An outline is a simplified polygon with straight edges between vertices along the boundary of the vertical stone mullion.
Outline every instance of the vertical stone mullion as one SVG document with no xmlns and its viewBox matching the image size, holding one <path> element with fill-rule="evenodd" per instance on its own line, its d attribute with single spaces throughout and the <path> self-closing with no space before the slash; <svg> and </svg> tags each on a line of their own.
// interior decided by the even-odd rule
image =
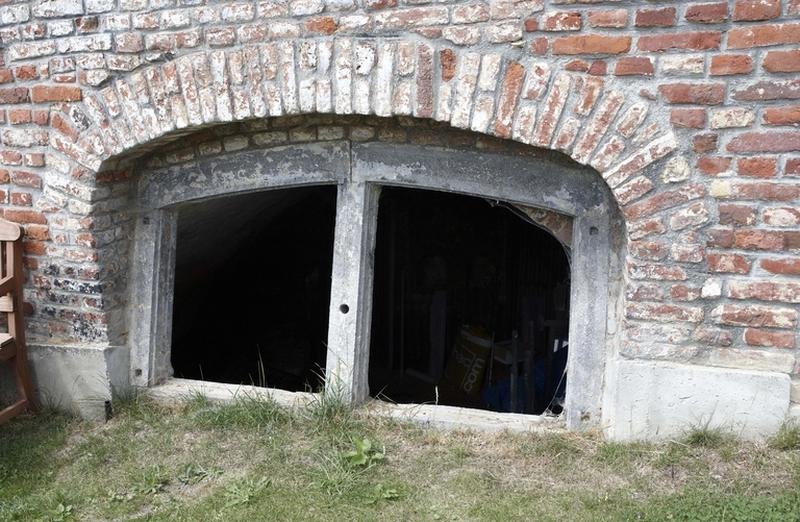
<svg viewBox="0 0 800 522">
<path fill-rule="evenodd" d="M 326 388 L 329 393 L 341 394 L 346 401 L 357 403 L 366 400 L 369 392 L 368 387 L 369 348 L 371 319 L 375 240 L 379 187 L 363 182 L 347 182 L 339 187 L 337 202 L 328 339 L 328 350 L 326 368 Z"/>
</svg>

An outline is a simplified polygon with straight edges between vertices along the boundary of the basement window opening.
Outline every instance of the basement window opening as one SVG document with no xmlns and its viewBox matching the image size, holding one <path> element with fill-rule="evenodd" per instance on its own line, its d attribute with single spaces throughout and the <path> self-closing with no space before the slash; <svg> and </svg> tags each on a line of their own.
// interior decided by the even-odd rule
<svg viewBox="0 0 800 522">
<path fill-rule="evenodd" d="M 171 359 L 175 377 L 280 388 L 289 391 L 317 391 L 324 381 L 336 199 L 336 186 L 320 186 L 269 191 L 217 198 L 181 206 L 178 211 Z"/>
<path fill-rule="evenodd" d="M 370 395 L 399 403 L 427 403 L 531 414 L 560 414 L 565 400 L 571 265 L 564 247 L 551 233 L 536 225 L 525 211 L 511 205 L 469 196 L 415 189 L 383 187 L 380 199 L 376 245 L 369 375 Z"/>
</svg>

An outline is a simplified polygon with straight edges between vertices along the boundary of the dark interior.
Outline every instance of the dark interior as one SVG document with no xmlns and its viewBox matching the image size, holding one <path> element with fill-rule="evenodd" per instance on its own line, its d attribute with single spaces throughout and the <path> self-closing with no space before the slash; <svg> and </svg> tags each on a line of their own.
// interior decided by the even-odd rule
<svg viewBox="0 0 800 522">
<path fill-rule="evenodd" d="M 273 191 L 215 199 L 185 206 L 179 210 L 173 315 L 172 360 L 175 376 L 228 383 L 261 385 L 295 391 L 319 388 L 325 365 L 336 198 L 336 187 L 315 187 Z"/>
<path fill-rule="evenodd" d="M 549 233 L 536 226 L 514 207 L 473 197 L 412 189 L 384 188 L 380 200 L 376 251 L 370 367 L 370 394 L 399 403 L 432 403 L 535 414 L 546 412 L 559 413 L 563 404 L 568 333 L 570 269 L 564 247 Z"/>
</svg>

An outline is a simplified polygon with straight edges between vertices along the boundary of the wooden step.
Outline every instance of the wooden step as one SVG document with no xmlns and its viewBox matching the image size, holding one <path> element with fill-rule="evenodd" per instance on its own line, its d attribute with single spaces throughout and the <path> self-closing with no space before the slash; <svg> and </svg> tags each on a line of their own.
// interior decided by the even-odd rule
<svg viewBox="0 0 800 522">
<path fill-rule="evenodd" d="M 15 356 L 17 352 L 16 345 L 13 338 L 7 334 L 0 334 L 0 362 L 5 361 Z"/>
<path fill-rule="evenodd" d="M 27 409 L 28 405 L 28 400 L 22 400 L 15 403 L 0 411 L 0 426 L 12 418 L 18 415 Z"/>
</svg>

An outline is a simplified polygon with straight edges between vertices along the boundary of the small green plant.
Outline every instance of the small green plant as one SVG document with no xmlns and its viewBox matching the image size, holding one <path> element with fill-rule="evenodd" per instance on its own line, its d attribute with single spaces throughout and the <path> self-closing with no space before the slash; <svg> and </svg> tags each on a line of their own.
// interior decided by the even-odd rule
<svg viewBox="0 0 800 522">
<path fill-rule="evenodd" d="M 246 479 L 232 484 L 226 489 L 225 496 L 227 501 L 225 505 L 227 508 L 249 504 L 266 489 L 271 485 L 271 480 L 265 477 L 258 479 Z"/>
<path fill-rule="evenodd" d="M 719 427 L 710 427 L 710 420 L 704 424 L 691 427 L 685 437 L 685 441 L 689 446 L 706 448 L 711 449 L 716 449 L 720 448 L 726 444 L 732 442 L 734 438 L 730 432 L 726 431 Z"/>
<path fill-rule="evenodd" d="M 345 392 L 338 390 L 334 387 L 328 387 L 313 396 L 313 397 L 306 406 L 306 412 L 309 418 L 312 420 L 318 431 L 336 431 L 340 432 L 349 430 L 352 426 L 353 422 L 353 411 L 351 406 L 347 400 Z"/>
<path fill-rule="evenodd" d="M 188 464 L 178 476 L 177 478 L 180 483 L 184 485 L 193 485 L 200 482 L 214 473 L 199 465 L 193 464 Z"/>
<path fill-rule="evenodd" d="M 379 450 L 373 447 L 372 443 L 368 438 L 352 437 L 353 448 L 342 455 L 349 466 L 356 468 L 368 468 L 385 459 L 385 449 Z"/>
<path fill-rule="evenodd" d="M 60 522 L 71 520 L 74 518 L 74 506 L 67 504 L 59 503 L 55 510 L 51 520 L 55 521 Z"/>
<path fill-rule="evenodd" d="M 785 423 L 773 437 L 769 441 L 769 447 L 783 451 L 800 450 L 800 424 L 796 423 Z"/>
<path fill-rule="evenodd" d="M 375 487 L 373 492 L 366 502 L 368 504 L 375 504 L 382 500 L 387 501 L 393 501 L 401 499 L 402 497 L 400 493 L 396 488 L 388 487 L 383 484 L 377 484 Z"/>
<path fill-rule="evenodd" d="M 150 468 L 141 475 L 140 480 L 135 489 L 137 493 L 145 495 L 154 495 L 160 493 L 169 482 L 169 480 L 162 467 L 157 465 Z"/>
</svg>

